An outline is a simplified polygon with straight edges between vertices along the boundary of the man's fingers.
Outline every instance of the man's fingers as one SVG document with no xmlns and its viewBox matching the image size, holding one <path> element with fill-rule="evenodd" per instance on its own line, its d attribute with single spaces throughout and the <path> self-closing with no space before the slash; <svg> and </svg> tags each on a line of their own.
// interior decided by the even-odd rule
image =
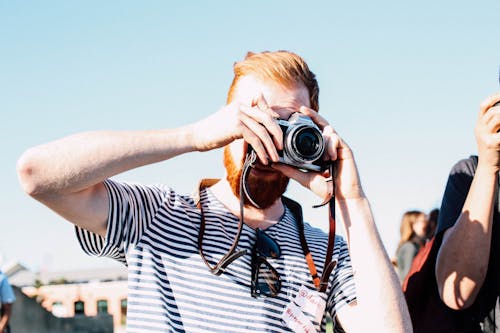
<svg viewBox="0 0 500 333">
<path fill-rule="evenodd" d="M 480 105 L 480 115 L 481 115 L 487 112 L 488 110 L 489 109 L 497 103 L 500 102 L 500 93 L 495 93 L 497 94 L 494 94 L 485 99 Z"/>
<path fill-rule="evenodd" d="M 486 119 L 486 124 L 488 128 L 491 133 L 496 133 L 500 128 L 500 107 L 496 107 L 494 108 L 490 108 L 486 114 L 485 115 Z"/>
<path fill-rule="evenodd" d="M 271 109 L 269 107 L 267 102 L 262 93 L 261 93 L 257 99 L 257 101 L 256 106 L 261 110 L 269 114 L 273 117 L 278 117 L 278 114 Z"/>
<path fill-rule="evenodd" d="M 287 177 L 293 179 L 303 186 L 307 188 L 308 180 L 308 174 L 285 164 L 279 163 L 274 163 L 270 166 L 275 169 L 280 171 L 281 172 Z"/>
<path fill-rule="evenodd" d="M 265 149 L 267 155 L 271 160 L 276 162 L 279 158 L 274 142 L 266 128 L 261 124 L 256 122 L 252 119 L 248 117 L 242 117 L 242 120 L 245 125 L 254 135 L 252 138 L 253 140 L 257 139 Z"/>
<path fill-rule="evenodd" d="M 279 118 L 279 114 L 277 113 L 269 107 L 267 102 L 264 97 L 262 93 L 258 96 L 258 97 L 253 100 L 251 106 L 253 107 L 257 107 L 259 110 L 264 112 L 274 118 Z"/>
<path fill-rule="evenodd" d="M 330 125 L 328 125 L 324 128 L 323 133 L 323 135 L 325 139 L 325 148 L 326 152 L 325 159 L 328 160 L 336 160 L 338 157 L 338 153 L 337 151 L 340 147 L 340 138 Z"/>
<path fill-rule="evenodd" d="M 263 112 L 259 109 L 245 106 L 241 106 L 240 108 L 242 112 L 248 116 L 247 121 L 250 122 L 252 121 L 261 124 L 266 130 L 272 138 L 275 147 L 280 150 L 282 149 L 282 140 L 283 134 L 281 129 L 274 118 L 268 113 Z"/>
<path fill-rule="evenodd" d="M 500 128 L 500 106 L 495 106 L 497 107 L 492 107 L 488 109 L 485 113 L 480 113 L 479 118 L 479 122 L 478 124 L 485 128 L 488 132 L 492 133 L 496 133 Z"/>
<path fill-rule="evenodd" d="M 248 127 L 243 126 L 242 133 L 243 138 L 247 143 L 251 145 L 253 149 L 256 153 L 258 157 L 262 164 L 267 165 L 268 163 L 268 159 L 267 157 L 268 155 L 264 146 L 259 138 L 254 132 L 247 128 Z"/>
<path fill-rule="evenodd" d="M 276 163 L 271 165 L 274 169 L 278 170 L 282 173 L 289 178 L 293 179 L 303 186 L 303 187 L 307 188 L 323 199 L 328 197 L 332 195 L 333 189 L 333 184 L 327 180 L 324 176 L 318 173 L 312 172 L 303 172 L 297 169 L 287 165 L 280 163 Z"/>
<path fill-rule="evenodd" d="M 318 125 L 321 131 L 322 130 L 327 126 L 329 125 L 328 121 L 324 118 L 316 111 L 307 107 L 303 106 L 301 106 L 299 110 L 299 112 L 307 116 L 312 119 L 314 123 Z"/>
</svg>

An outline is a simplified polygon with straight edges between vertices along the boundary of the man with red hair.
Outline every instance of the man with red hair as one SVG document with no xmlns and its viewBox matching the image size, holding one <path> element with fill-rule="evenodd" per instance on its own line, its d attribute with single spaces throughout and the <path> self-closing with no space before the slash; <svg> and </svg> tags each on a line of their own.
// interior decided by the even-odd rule
<svg viewBox="0 0 500 333">
<path fill-rule="evenodd" d="M 28 150 L 19 160 L 18 169 L 21 184 L 26 192 L 76 225 L 77 236 L 83 249 L 89 254 L 112 257 L 127 264 L 129 273 L 129 290 L 127 324 L 127 332 L 308 332 L 325 331 L 326 315 L 332 315 L 336 331 L 359 332 L 411 332 L 406 305 L 396 276 L 379 237 L 368 202 L 362 189 L 352 152 L 327 121 L 318 114 L 318 83 L 302 58 L 290 51 L 248 53 L 244 60 L 234 65 L 234 77 L 225 106 L 207 118 L 181 128 L 133 132 L 98 132 L 78 134 Z M 148 186 L 119 182 L 110 178 L 125 171 L 195 151 L 206 151 L 224 147 L 225 176 L 219 180 L 202 183 L 197 196 L 180 194 L 167 186 Z M 319 164 L 336 163 L 337 174 L 333 185 L 331 168 L 307 172 L 283 159 L 284 137 L 282 122 L 297 114 L 318 129 L 323 151 Z M 328 235 L 302 221 L 299 205 L 283 196 L 290 178 L 297 181 L 327 202 L 334 193 L 349 243 L 337 235 L 330 256 Z M 326 267 L 322 264 L 326 256 L 331 264 Z M 321 284 L 318 276 L 325 277 Z"/>
</svg>

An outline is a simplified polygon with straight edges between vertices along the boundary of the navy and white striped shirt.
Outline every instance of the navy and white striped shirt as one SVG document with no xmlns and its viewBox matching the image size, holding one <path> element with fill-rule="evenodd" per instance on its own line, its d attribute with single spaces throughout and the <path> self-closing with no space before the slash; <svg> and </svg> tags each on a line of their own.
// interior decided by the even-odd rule
<svg viewBox="0 0 500 333">
<path fill-rule="evenodd" d="M 200 210 L 196 207 L 195 198 L 189 195 L 180 195 L 167 186 L 150 186 L 122 183 L 107 179 L 105 183 L 110 199 L 110 209 L 106 238 L 77 227 L 77 237 L 84 251 L 90 255 L 107 256 L 125 263 L 128 267 L 128 293 L 127 332 L 291 332 L 280 318 L 285 308 L 295 297 L 301 285 L 315 290 L 299 239 L 299 231 L 292 213 L 287 209 L 281 221 L 266 229 L 266 233 L 278 243 L 282 252 L 280 258 L 268 260 L 281 276 L 282 286 L 277 297 L 250 297 L 251 251 L 256 238 L 255 231 L 245 224 L 236 251 L 246 249 L 248 253 L 230 264 L 221 276 L 211 274 L 198 252 L 197 240 L 200 223 Z M 200 193 L 204 209 L 206 224 L 204 243 L 204 254 L 213 266 L 228 251 L 234 239 L 239 220 L 216 199 L 208 188 Z M 333 318 L 338 309 L 355 300 L 355 287 L 347 246 L 342 237 L 337 236 L 333 257 L 338 263 L 331 276 L 327 293 L 322 295 Z M 305 223 L 305 235 L 318 272 L 322 272 L 328 237 L 324 232 Z M 321 331 L 325 331 L 325 317 L 323 316 Z"/>
</svg>

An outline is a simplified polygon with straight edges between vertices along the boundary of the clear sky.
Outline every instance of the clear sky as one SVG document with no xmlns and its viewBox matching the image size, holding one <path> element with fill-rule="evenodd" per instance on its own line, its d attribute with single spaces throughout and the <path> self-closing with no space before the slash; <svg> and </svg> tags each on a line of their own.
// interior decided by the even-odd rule
<svg viewBox="0 0 500 333">
<path fill-rule="evenodd" d="M 58 270 L 112 265 L 112 260 L 89 258 L 80 251 L 71 225 L 23 193 L 19 187 L 15 170 L 16 159 L 29 147 L 80 131 L 154 129 L 180 126 L 209 115 L 223 105 L 232 76 L 232 63 L 242 59 L 247 51 L 289 49 L 303 56 L 317 76 L 320 86 L 320 111 L 354 149 L 366 194 L 370 200 L 386 248 L 392 257 L 398 240 L 400 216 L 408 209 L 430 210 L 439 206 L 449 170 L 456 161 L 476 152 L 473 130 L 480 101 L 498 90 L 498 67 L 500 63 L 500 0 L 477 1 L 288 1 L 0 1 L 0 127 L 1 149 L 0 179 L 1 185 L 0 252 L 6 260 L 18 260 L 34 270 Z M 194 153 L 120 175 L 118 179 L 146 183 L 167 183 L 182 192 L 191 192 L 200 178 L 222 176 L 221 150 L 207 153 Z M 319 200 L 312 194 L 292 184 L 288 194 L 304 203 L 305 218 L 315 225 L 326 228 L 327 216 L 325 210 L 313 210 L 310 206 Z"/>
</svg>

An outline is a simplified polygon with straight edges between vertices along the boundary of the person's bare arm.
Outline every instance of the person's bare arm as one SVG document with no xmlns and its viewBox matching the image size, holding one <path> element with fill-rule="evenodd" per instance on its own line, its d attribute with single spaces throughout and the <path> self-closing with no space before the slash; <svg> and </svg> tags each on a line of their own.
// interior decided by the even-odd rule
<svg viewBox="0 0 500 333">
<path fill-rule="evenodd" d="M 2 315 L 0 319 L 0 333 L 3 333 L 7 327 L 7 325 L 10 319 L 12 312 L 12 304 L 8 303 L 4 303 L 6 304 L 2 304 Z"/>
<path fill-rule="evenodd" d="M 18 174 L 21 185 L 26 192 L 71 222 L 83 228 L 104 236 L 106 232 L 109 203 L 103 181 L 119 173 L 142 166 L 166 160 L 181 154 L 193 151 L 205 151 L 221 147 L 236 139 L 242 138 L 253 145 L 259 156 L 267 161 L 267 156 L 277 161 L 276 143 L 274 138 L 281 138 L 281 132 L 278 125 L 273 120 L 274 113 L 260 111 L 253 107 L 235 104 L 229 104 L 214 114 L 194 124 L 175 129 L 122 132 L 105 131 L 81 133 L 29 149 L 21 157 L 18 162 Z"/>
<path fill-rule="evenodd" d="M 108 198 L 102 182 L 113 175 L 144 165 L 161 161 L 194 149 L 189 128 L 182 128 L 177 130 L 130 132 L 87 132 L 74 135 L 46 144 L 29 149 L 23 154 L 18 163 L 18 173 L 22 187 L 30 195 L 58 213 L 68 220 L 84 228 L 102 235 L 106 233 L 106 224 L 108 212 Z"/>
<path fill-rule="evenodd" d="M 491 107 L 500 100 L 500 95 L 494 95 L 482 103 L 475 131 L 479 155 L 478 165 L 462 211 L 455 224 L 445 232 L 436 263 L 436 277 L 440 295 L 444 303 L 453 309 L 463 309 L 472 305 L 485 279 L 488 265 L 492 232 L 493 206 L 495 201 L 498 172 L 500 168 L 500 117 L 500 106 Z"/>
<path fill-rule="evenodd" d="M 350 253 L 354 274 L 357 301 L 354 305 L 345 306 L 338 311 L 337 318 L 346 332 L 412 332 L 411 322 L 406 304 L 399 280 L 381 241 L 377 228 L 375 224 L 369 203 L 366 198 L 339 200 L 340 213 L 347 234 Z"/>
</svg>

